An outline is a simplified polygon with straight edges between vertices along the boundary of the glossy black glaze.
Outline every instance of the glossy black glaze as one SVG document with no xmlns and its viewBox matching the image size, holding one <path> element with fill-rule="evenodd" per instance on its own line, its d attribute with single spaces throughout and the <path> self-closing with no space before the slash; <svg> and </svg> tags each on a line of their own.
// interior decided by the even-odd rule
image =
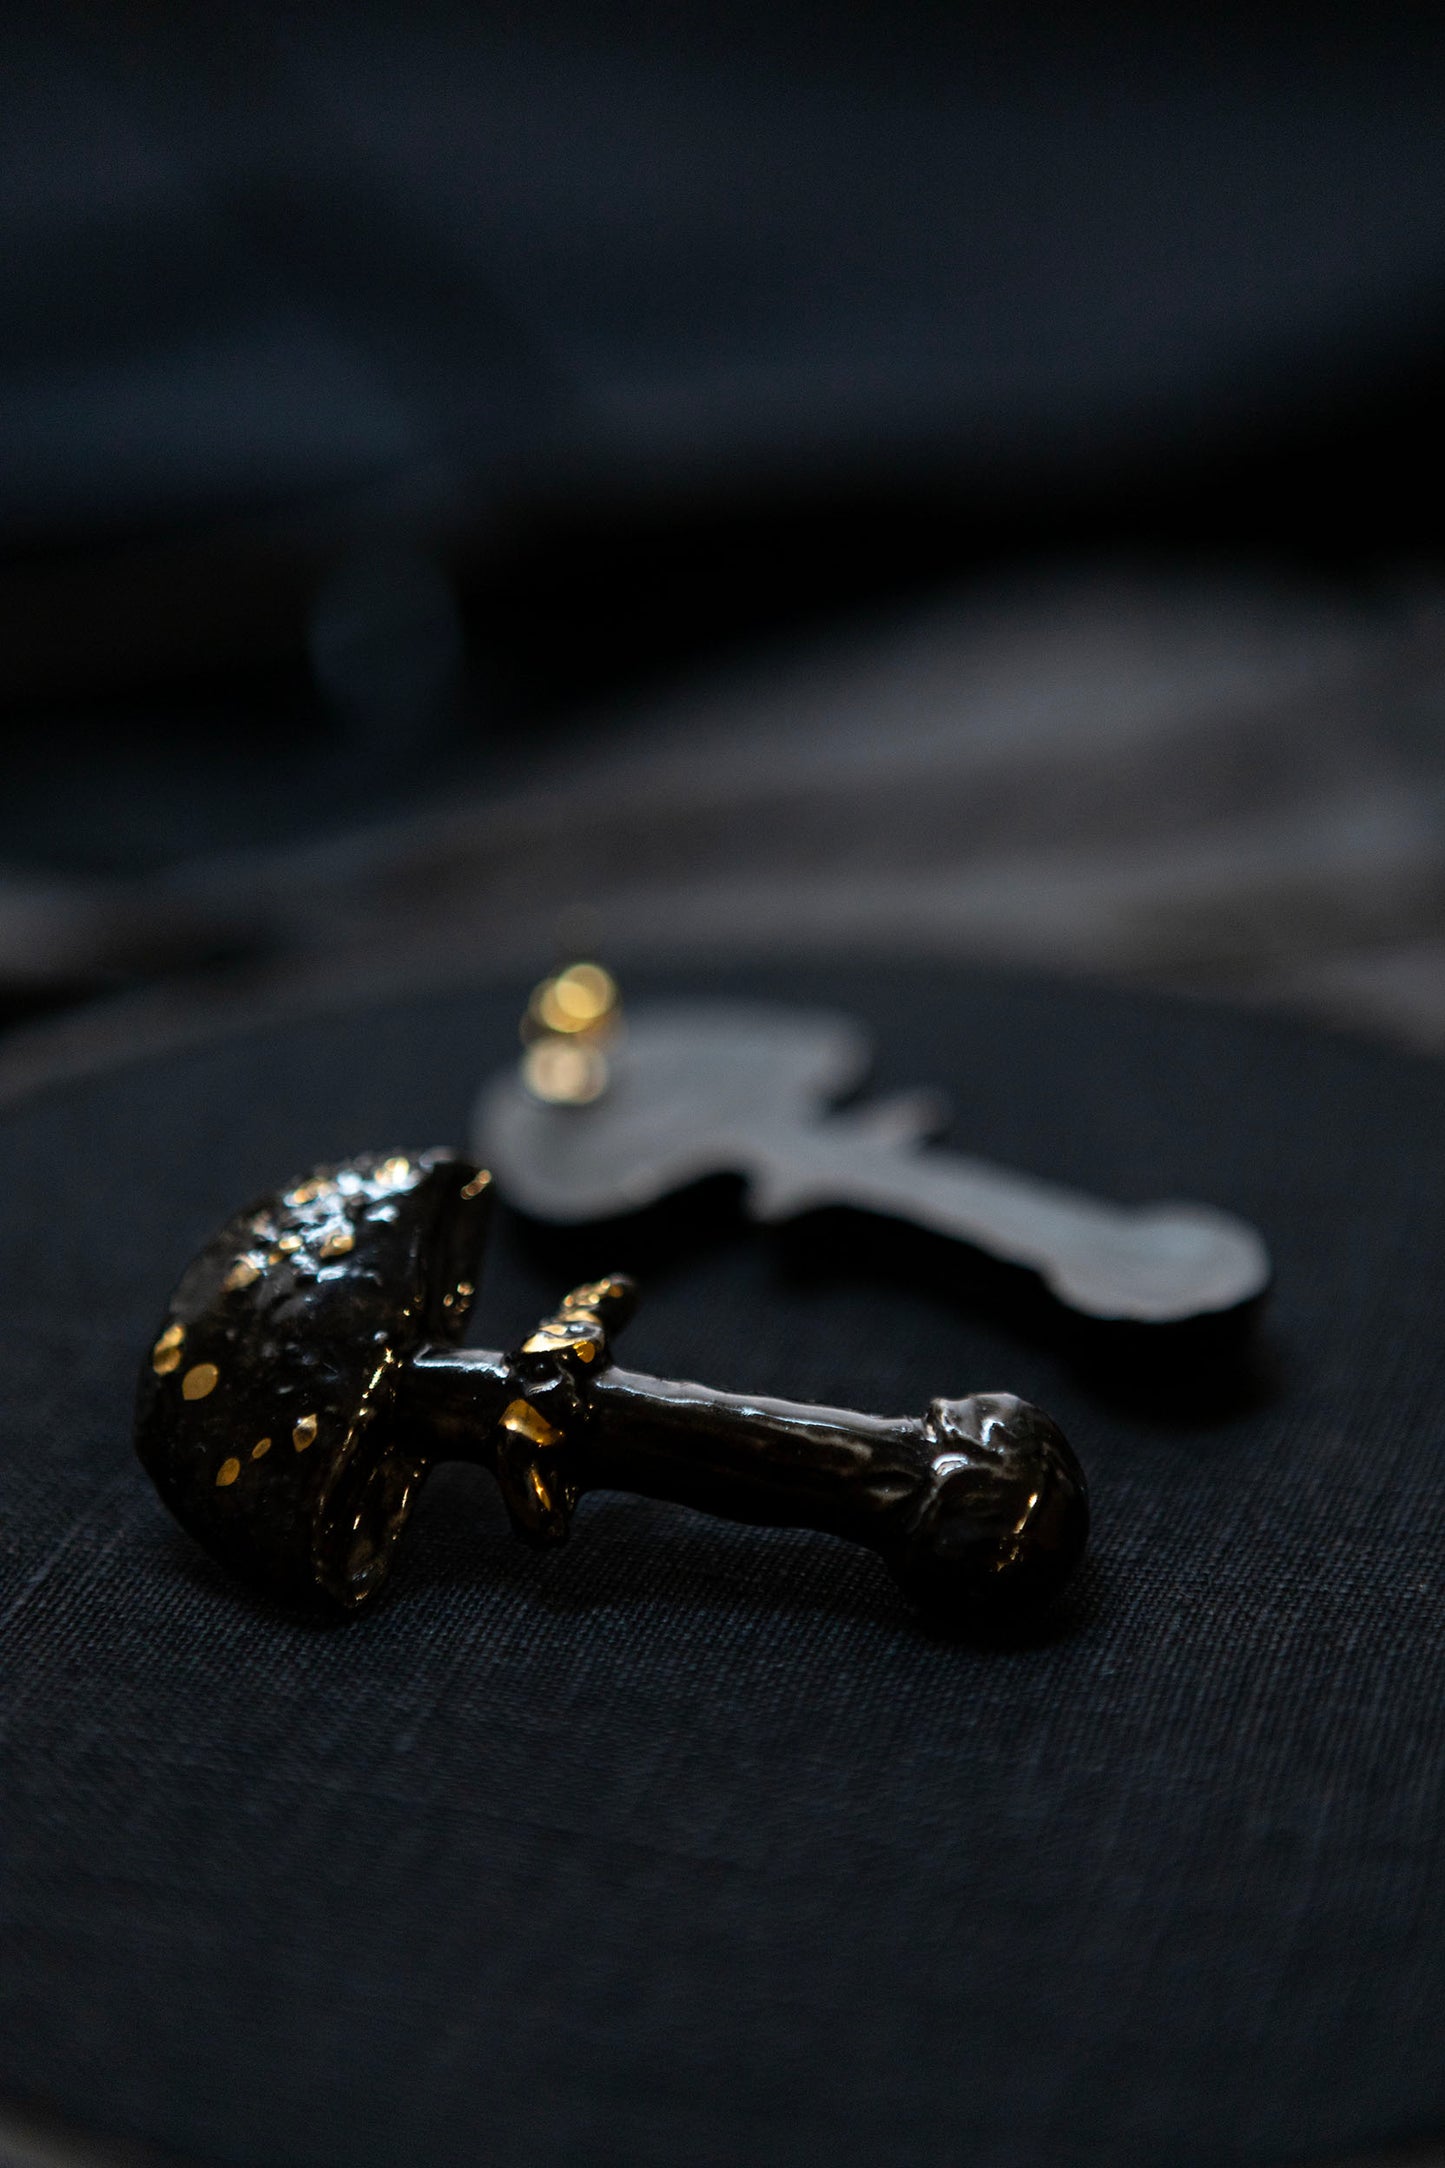
<svg viewBox="0 0 1445 2168">
<path fill-rule="evenodd" d="M 897 1421 L 661 1380 L 611 1367 L 611 1341 L 635 1300 L 621 1275 L 579 1288 L 511 1355 L 452 1348 L 470 1304 L 489 1196 L 488 1177 L 449 1154 L 370 1156 L 317 1174 L 235 1218 L 184 1275 L 141 1376 L 137 1451 L 173 1513 L 215 1555 L 265 1588 L 319 1594 L 350 1610 L 376 1593 L 420 1479 L 436 1460 L 466 1458 L 492 1469 L 518 1534 L 538 1546 L 565 1540 L 578 1496 L 590 1489 L 627 1489 L 749 1523 L 813 1527 L 873 1548 L 924 1611 L 942 1620 L 1034 1614 L 1061 1592 L 1083 1552 L 1089 1521 L 1084 1477 L 1066 1439 L 1044 1413 L 1005 1393 L 933 1401 L 921 1418 Z"/>
<path fill-rule="evenodd" d="M 209 1551 L 254 1581 L 293 1594 L 317 1591 L 346 1607 L 358 1605 L 379 1586 L 414 1493 L 420 1465 L 401 1445 L 391 1415 L 397 1383 L 409 1356 L 423 1343 L 456 1338 L 464 1328 L 492 1194 L 475 1169 L 445 1152 L 364 1155 L 340 1167 L 319 1169 L 284 1193 L 262 1198 L 230 1221 L 184 1273 L 142 1370 L 135 1423 L 138 1455 L 173 1514 Z M 209 1392 L 188 1399 L 186 1380 L 204 1385 L 207 1367 L 216 1373 Z"/>
<path fill-rule="evenodd" d="M 938 1614 L 1014 1614 L 1044 1607 L 1063 1589 L 1083 1553 L 1089 1523 L 1083 1473 L 1061 1430 L 1040 1410 L 1009 1394 L 978 1394 L 955 1400 L 935 1399 L 921 1418 L 897 1421 L 767 1398 L 734 1396 L 614 1370 L 598 1380 L 592 1398 L 596 1421 L 582 1453 L 583 1487 L 636 1490 L 739 1520 L 822 1529 L 877 1550 L 919 1607 Z"/>
</svg>

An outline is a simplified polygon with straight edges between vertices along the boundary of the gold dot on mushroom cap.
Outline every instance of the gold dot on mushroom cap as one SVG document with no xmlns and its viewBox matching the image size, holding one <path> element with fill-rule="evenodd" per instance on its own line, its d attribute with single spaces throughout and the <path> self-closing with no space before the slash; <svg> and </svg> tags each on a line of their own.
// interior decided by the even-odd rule
<svg viewBox="0 0 1445 2168">
<path fill-rule="evenodd" d="M 156 1341 L 152 1353 L 152 1366 L 157 1375 L 165 1375 L 175 1370 L 181 1361 L 181 1351 L 185 1328 L 179 1324 L 174 1323 L 163 1331 Z"/>
<path fill-rule="evenodd" d="M 182 1379 L 181 1389 L 184 1398 L 190 1402 L 207 1397 L 215 1388 L 219 1374 L 217 1367 L 214 1363 L 202 1362 L 191 1367 Z"/>
<path fill-rule="evenodd" d="M 298 1454 L 306 1450 L 315 1439 L 318 1427 L 317 1416 L 308 1415 L 299 1419 L 293 1428 L 292 1439 L 294 1449 Z"/>
<path fill-rule="evenodd" d="M 241 1463 L 237 1457 L 232 1456 L 227 1458 L 222 1464 L 215 1479 L 217 1487 L 227 1487 L 235 1482 L 240 1472 Z"/>
<path fill-rule="evenodd" d="M 272 1440 L 270 1436 L 264 1436 L 256 1442 L 251 1451 L 250 1457 L 253 1461 L 261 1459 L 271 1450 Z"/>
</svg>

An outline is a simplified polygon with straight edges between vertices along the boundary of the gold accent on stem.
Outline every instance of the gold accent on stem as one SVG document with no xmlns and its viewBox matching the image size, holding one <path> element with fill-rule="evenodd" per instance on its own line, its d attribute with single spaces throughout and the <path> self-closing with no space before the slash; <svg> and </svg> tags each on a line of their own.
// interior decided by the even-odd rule
<svg viewBox="0 0 1445 2168">
<path fill-rule="evenodd" d="M 616 1295 L 619 1291 L 621 1284 L 617 1276 L 609 1276 L 574 1288 L 564 1297 L 561 1306 L 563 1313 L 595 1312 L 599 1304 Z"/>
<path fill-rule="evenodd" d="M 575 1353 L 584 1363 L 593 1361 L 597 1352 L 596 1338 L 601 1332 L 600 1321 L 594 1317 L 575 1316 L 545 1321 L 522 1345 L 522 1353 Z"/>
<path fill-rule="evenodd" d="M 540 1448 L 550 1447 L 562 1443 L 563 1434 L 524 1399 L 516 1399 L 507 1406 L 501 1418 L 501 1427 Z"/>
<path fill-rule="evenodd" d="M 228 1487 L 236 1481 L 241 1469 L 240 1459 L 232 1455 L 223 1462 L 215 1478 L 216 1487 Z"/>
<path fill-rule="evenodd" d="M 308 1414 L 297 1421 L 292 1430 L 292 1441 L 294 1450 L 299 1454 L 305 1451 L 315 1440 L 318 1428 L 317 1416 Z"/>
<path fill-rule="evenodd" d="M 189 1402 L 206 1398 L 215 1388 L 218 1382 L 219 1374 L 217 1366 L 210 1362 L 201 1362 L 191 1367 L 185 1374 L 181 1383 L 182 1396 Z"/>
<path fill-rule="evenodd" d="M 520 1353 L 575 1356 L 580 1363 L 589 1365 L 605 1356 L 608 1343 L 608 1326 L 602 1313 L 608 1306 L 630 1307 L 628 1282 L 618 1275 L 579 1285 L 564 1297 L 556 1313 L 542 1321 L 521 1346 Z"/>
</svg>

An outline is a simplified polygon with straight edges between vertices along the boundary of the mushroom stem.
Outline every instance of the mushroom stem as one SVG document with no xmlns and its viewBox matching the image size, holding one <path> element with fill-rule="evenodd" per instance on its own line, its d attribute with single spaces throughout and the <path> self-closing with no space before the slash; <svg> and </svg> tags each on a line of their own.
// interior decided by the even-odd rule
<svg viewBox="0 0 1445 2168">
<path fill-rule="evenodd" d="M 400 1410 L 419 1456 L 477 1461 L 498 1474 L 520 1532 L 535 1541 L 558 1540 L 577 1495 L 595 1488 L 635 1492 L 740 1522 L 811 1528 L 864 1545 L 881 1555 L 916 1601 L 938 1614 L 1014 1611 L 1044 1605 L 1063 1587 L 1085 1546 L 1087 1506 L 1083 1476 L 1064 1436 L 1041 1411 L 1007 1394 L 934 1401 L 921 1419 L 891 1419 L 759 1396 L 741 1396 L 608 1366 L 586 1383 L 585 1421 L 563 1434 L 538 1415 L 531 1429 L 509 1360 L 491 1351 L 424 1348 L 410 1362 Z M 527 1525 L 508 1487 L 508 1431 L 530 1440 L 529 1460 L 550 1518 Z"/>
</svg>

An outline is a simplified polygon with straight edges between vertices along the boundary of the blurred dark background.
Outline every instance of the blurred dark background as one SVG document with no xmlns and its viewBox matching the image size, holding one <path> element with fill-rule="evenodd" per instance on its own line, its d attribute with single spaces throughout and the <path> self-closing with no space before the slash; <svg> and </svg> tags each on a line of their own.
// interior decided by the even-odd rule
<svg viewBox="0 0 1445 2168">
<path fill-rule="evenodd" d="M 579 947 L 627 958 L 769 951 L 971 956 L 1219 991 L 1445 1046 L 1445 624 L 1436 415 L 1445 332 L 1445 166 L 1439 9 L 823 7 L 60 7 L 6 24 L 0 86 L 5 339 L 0 364 L 0 683 L 9 717 L 0 842 L 0 1083 L 9 1089 L 260 1010 L 536 965 Z"/>
<path fill-rule="evenodd" d="M 988 963 L 1246 1000 L 1445 1052 L 1445 587 L 1438 411 L 1445 348 L 1445 20 L 1438 6 L 1180 8 L 696 0 L 692 6 L 127 6 L 9 9 L 0 28 L 0 1098 L 215 1032 L 406 990 L 532 976 L 581 951 L 704 981 L 717 958 L 839 963 Z M 979 1693 L 1004 1837 L 1028 1834 L 1033 1919 L 1074 1868 L 1049 1818 L 1143 1799 L 1138 1851 L 1123 1808 L 1095 1855 L 1103 1924 L 1038 1991 L 1030 2055 L 1115 1946 L 1142 2072 L 1153 1981 L 1178 1980 L 1201 2086 L 1219 2070 L 1224 1980 L 1250 2071 L 1304 2034 L 1331 1981 L 1394 1967 L 1395 2000 L 1341 2002 L 1284 2074 L 1302 2095 L 1338 2041 L 1343 2100 L 1430 1963 L 1429 1664 L 1419 1662 L 1434 1351 L 1415 1330 L 1426 1205 L 1400 1238 L 1423 1096 L 1384 1108 L 1358 1178 L 1348 1155 L 1387 1064 L 1350 1052 L 1363 1080 L 1300 1128 L 1347 1139 L 1315 1185 L 1352 1217 L 1337 1252 L 1284 1224 L 1297 1424 L 1174 1444 L 1102 1423 L 1100 1496 L 1136 1480 L 1144 1537 L 1100 1544 L 1121 1594 L 1093 1686 L 1043 1684 L 1036 1727 L 1017 1671 Z M 116 2039 L 88 2040 L 75 1978 L 115 1982 L 125 1953 L 233 1931 L 251 1889 L 218 1839 L 235 1799 L 189 1733 L 227 1737 L 226 1680 L 277 1677 L 269 1622 L 232 1622 L 198 1581 L 146 1591 L 95 1386 L 124 1339 L 115 1286 L 147 1256 L 146 1178 L 114 1175 L 97 1336 L 76 1354 L 74 1305 L 95 1291 L 90 1192 L 33 1285 L 31 1233 L 15 1248 L 20 1438 L 41 1626 L 28 1749 L 66 1844 L 122 1802 L 74 1897 L 46 1866 L 23 1916 L 59 1918 L 24 2006 L 72 2025 L 75 2070 L 105 2073 Z M 336 1857 L 410 1860 L 461 1760 L 421 1768 L 461 1696 L 461 1756 L 495 1723 L 527 1813 L 587 1762 L 561 1752 L 537 1794 L 517 1737 L 574 1720 L 551 1669 L 613 1633 L 559 1607 L 497 1701 L 469 1660 L 495 1620 L 460 1575 L 406 1676 L 432 1681 L 417 1777 L 384 1776 Z M 804 1720 L 846 1760 L 845 1701 L 885 1750 L 907 1650 L 852 1692 L 837 1630 L 772 1614 L 705 1652 L 740 1699 L 738 1786 L 775 1785 L 736 1858 L 764 1862 Z M 589 1915 L 559 1867 L 546 1916 L 581 1953 L 584 2011 L 625 1989 L 636 1890 L 720 1890 L 706 1846 Z M 585 1672 L 593 1729 L 616 1773 L 659 1690 L 622 1647 Z M 169 1761 L 171 1702 L 123 1690 L 143 1634 L 162 1617 L 206 1689 Z M 266 1987 L 197 2078 L 219 2120 L 235 2063 L 293 2008 Z M 1428 1994 L 1413 2039 L 1383 2045 L 1371 2100 L 1425 2098 Z M 292 1985 L 352 1916 L 324 1875 L 301 1904 Z M 1113 2050 L 1048 2076 L 1145 2116 Z M 287 1088 L 293 1124 L 343 1057 L 303 1030 Z M 272 1039 L 234 1068 L 242 1141 L 274 1118 L 263 1080 Z M 366 1669 L 326 1711 L 327 1739 L 374 1745 Z M 1225 1175 L 1261 1158 L 1279 1108 L 1217 1128 Z M 6 2126 L 0 2160 L 40 2168 L 100 2155 Z M 1259 1887 L 1266 1963 L 1207 1944 Z M 331 1675 L 308 1652 L 276 1690 L 284 1726 Z M 716 1947 L 780 1948 L 724 1890 Z M 477 2003 L 417 2083 L 448 2102 Z M 962 1706 L 904 1684 L 929 1755 Z M 20 1224 L 49 1209 L 56 1168 L 21 1156 Z M 331 1825 L 322 1814 L 246 1870 L 283 1875 Z M 157 1123 L 207 1089 L 182 1062 L 159 1093 Z M 474 1855 L 525 1886 L 493 1818 Z M 1217 1786 L 1177 1779 L 1238 1731 Z M 686 1666 L 712 1629 L 708 1597 L 674 1642 Z M 481 1872 L 448 1927 L 453 1953 L 473 1931 Z M 1177 1044 L 1223 1045 L 1225 1027 L 1199 1015 Z M 107 1711 L 98 1731 L 74 1717 L 77 1679 Z M 914 1361 L 911 1325 L 869 1376 Z M 154 2007 L 189 1975 L 149 1965 Z M 1277 1074 L 1245 1044 L 1227 1078 Z M 833 1323 L 812 1340 L 841 1394 Z M 177 1153 L 182 1185 L 221 1115 Z M 406 1847 L 371 1843 L 406 1808 Z M 1286 2025 L 1269 1999 L 1308 1979 Z"/>
</svg>

